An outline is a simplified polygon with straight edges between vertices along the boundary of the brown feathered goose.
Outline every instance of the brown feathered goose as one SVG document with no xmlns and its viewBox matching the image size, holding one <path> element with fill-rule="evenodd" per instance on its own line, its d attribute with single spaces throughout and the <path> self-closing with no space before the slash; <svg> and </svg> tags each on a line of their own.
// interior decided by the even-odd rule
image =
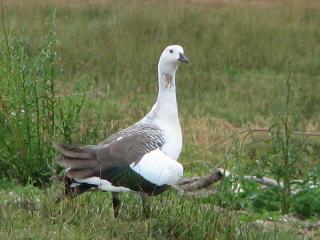
<svg viewBox="0 0 320 240">
<path fill-rule="evenodd" d="M 139 192 L 145 195 L 155 195 L 161 193 L 171 185 L 175 184 L 183 174 L 183 167 L 177 160 L 180 154 L 182 146 L 182 135 L 178 115 L 178 111 L 176 98 L 175 77 L 179 62 L 189 62 L 182 47 L 178 45 L 173 45 L 165 48 L 160 57 L 158 65 L 158 76 L 159 90 L 156 102 L 148 114 L 142 119 L 133 125 L 112 135 L 97 145 L 89 145 L 77 147 L 69 146 L 62 144 L 54 144 L 54 146 L 61 154 L 57 161 L 59 165 L 65 168 L 65 197 L 73 197 L 92 188 L 97 188 L 103 191 L 112 191 L 113 199 L 114 215 L 117 216 L 120 205 L 119 192 Z"/>
</svg>

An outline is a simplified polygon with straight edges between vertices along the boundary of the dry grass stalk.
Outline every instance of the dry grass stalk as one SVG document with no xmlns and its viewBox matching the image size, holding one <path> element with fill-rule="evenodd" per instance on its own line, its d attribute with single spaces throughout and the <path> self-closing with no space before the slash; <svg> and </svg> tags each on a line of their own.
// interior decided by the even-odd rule
<svg viewBox="0 0 320 240">
<path fill-rule="evenodd" d="M 246 180 L 250 180 L 261 184 L 269 187 L 276 187 L 281 186 L 281 183 L 279 183 L 275 180 L 270 178 L 266 178 L 264 177 L 260 178 L 255 176 L 244 176 L 243 179 Z"/>
<path fill-rule="evenodd" d="M 211 173 L 211 174 L 199 177 L 184 178 L 179 181 L 174 187 L 179 190 L 186 191 L 188 192 L 197 190 L 205 188 L 216 182 L 220 180 L 224 177 L 223 173 L 219 170 L 216 170 Z"/>
</svg>

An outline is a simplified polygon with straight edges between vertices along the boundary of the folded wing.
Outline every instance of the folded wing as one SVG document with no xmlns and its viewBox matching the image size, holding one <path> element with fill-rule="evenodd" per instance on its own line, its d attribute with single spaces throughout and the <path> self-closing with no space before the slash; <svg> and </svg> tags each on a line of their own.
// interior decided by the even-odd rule
<svg viewBox="0 0 320 240">
<path fill-rule="evenodd" d="M 126 134 L 115 139 L 113 141 L 106 144 L 94 145 L 89 145 L 78 147 L 69 146 L 64 144 L 54 144 L 54 146 L 61 154 L 57 161 L 59 165 L 67 169 L 69 177 L 74 178 L 83 178 L 96 175 L 107 169 L 115 167 L 127 166 L 133 163 L 138 163 L 145 154 L 161 146 L 162 142 L 160 141 L 149 141 L 152 140 L 142 133 L 135 133 L 131 134 Z"/>
</svg>

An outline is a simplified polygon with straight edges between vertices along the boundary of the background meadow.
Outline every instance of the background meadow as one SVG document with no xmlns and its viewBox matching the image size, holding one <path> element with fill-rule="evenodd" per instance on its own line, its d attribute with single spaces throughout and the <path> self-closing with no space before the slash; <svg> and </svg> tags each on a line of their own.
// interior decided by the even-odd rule
<svg viewBox="0 0 320 240">
<path fill-rule="evenodd" d="M 198 2 L 177 0 L 171 1 L 94 1 L 32 0 L 28 1 L 4 0 L 0 44 L 0 238 L 25 239 L 231 239 L 319 239 L 320 191 L 320 137 L 293 133 L 293 131 L 306 132 L 320 132 L 320 2 L 316 1 L 234 1 L 202 0 Z M 206 174 L 216 167 L 226 167 L 232 174 L 212 187 L 217 193 L 206 197 L 196 196 L 190 197 L 182 196 L 173 190 L 152 199 L 152 216 L 147 219 L 142 216 L 139 199 L 131 195 L 123 195 L 123 206 L 119 219 L 112 219 L 111 198 L 109 193 L 84 194 L 73 201 L 56 204 L 55 199 L 61 189 L 60 185 L 49 181 L 50 176 L 61 173 L 55 162 L 56 153 L 52 148 L 52 141 L 61 141 L 74 144 L 93 144 L 140 119 L 154 103 L 157 92 L 157 61 L 162 50 L 169 44 L 181 44 L 191 63 L 179 67 L 176 80 L 180 119 L 184 138 L 184 146 L 180 160 L 184 166 L 186 177 Z M 283 187 L 264 188 L 255 182 L 244 181 L 243 175 L 265 176 L 282 183 Z M 270 133 L 249 131 L 245 137 L 240 131 L 254 128 L 270 128 Z M 228 139 L 220 144 L 215 144 L 222 139 Z"/>
</svg>

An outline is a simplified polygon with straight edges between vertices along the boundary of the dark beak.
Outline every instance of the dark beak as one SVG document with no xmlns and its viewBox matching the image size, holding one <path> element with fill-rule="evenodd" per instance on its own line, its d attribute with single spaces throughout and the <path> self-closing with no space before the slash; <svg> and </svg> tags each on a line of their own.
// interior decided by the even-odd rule
<svg viewBox="0 0 320 240">
<path fill-rule="evenodd" d="M 185 62 L 183 63 L 188 63 L 189 61 L 189 60 L 184 54 L 180 53 L 179 52 L 179 56 L 178 61 Z"/>
</svg>

